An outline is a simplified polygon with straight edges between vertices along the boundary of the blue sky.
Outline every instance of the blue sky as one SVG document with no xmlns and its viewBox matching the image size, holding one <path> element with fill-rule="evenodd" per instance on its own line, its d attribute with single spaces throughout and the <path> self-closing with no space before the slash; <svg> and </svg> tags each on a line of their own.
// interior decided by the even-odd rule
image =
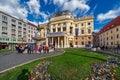
<svg viewBox="0 0 120 80">
<path fill-rule="evenodd" d="M 85 16 L 94 15 L 94 27 L 95 31 L 97 31 L 99 30 L 105 25 L 109 22 L 116 17 L 120 15 L 120 0 L 0 0 L 0 10 L 16 17 L 25 19 L 30 21 L 36 24 L 41 23 L 39 24 L 44 23 L 49 21 L 50 15 L 51 15 L 58 11 L 68 10 L 73 13 L 74 16 L 76 17 L 80 17 Z"/>
</svg>

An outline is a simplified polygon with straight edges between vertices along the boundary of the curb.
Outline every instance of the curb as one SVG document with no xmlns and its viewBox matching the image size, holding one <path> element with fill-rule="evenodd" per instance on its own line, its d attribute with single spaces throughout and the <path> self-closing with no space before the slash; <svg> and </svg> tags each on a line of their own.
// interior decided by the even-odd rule
<svg viewBox="0 0 120 80">
<path fill-rule="evenodd" d="M 10 70 L 16 68 L 16 67 L 20 67 L 21 66 L 29 63 L 34 61 L 39 60 L 46 58 L 57 56 L 62 54 L 66 52 L 64 51 L 62 52 L 60 52 L 60 54 L 50 56 L 46 57 L 39 58 L 26 62 L 13 67 L 6 69 L 2 71 L 0 71 L 0 74 Z"/>
</svg>

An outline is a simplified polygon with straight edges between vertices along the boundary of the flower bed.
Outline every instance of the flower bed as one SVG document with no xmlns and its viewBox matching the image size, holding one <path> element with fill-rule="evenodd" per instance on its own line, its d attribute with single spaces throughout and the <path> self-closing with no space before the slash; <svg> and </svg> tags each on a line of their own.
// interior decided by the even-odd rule
<svg viewBox="0 0 120 80">
<path fill-rule="evenodd" d="M 42 63 L 37 65 L 34 69 L 35 70 L 31 71 L 30 75 L 28 77 L 29 79 L 27 80 L 53 80 L 53 78 L 48 72 L 47 74 L 47 70 L 48 66 L 53 62 L 49 61 L 43 61 Z"/>
<path fill-rule="evenodd" d="M 90 78 L 86 78 L 86 80 L 117 80 L 115 76 L 115 71 L 116 73 L 115 67 L 116 69 L 119 65 L 120 67 L 120 60 L 118 58 L 108 57 L 108 61 L 107 62 L 99 63 L 95 63 L 91 65 L 92 71 L 92 72 L 89 77 Z"/>
</svg>

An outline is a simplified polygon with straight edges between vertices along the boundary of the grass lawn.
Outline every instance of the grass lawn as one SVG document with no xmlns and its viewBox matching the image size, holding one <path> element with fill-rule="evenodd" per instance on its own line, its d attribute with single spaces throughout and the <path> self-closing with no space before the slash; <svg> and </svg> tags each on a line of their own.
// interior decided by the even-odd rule
<svg viewBox="0 0 120 80">
<path fill-rule="evenodd" d="M 0 53 L 4 53 L 15 52 L 15 50 L 10 50 L 2 49 L 4 50 L 0 50 Z"/>
<path fill-rule="evenodd" d="M 35 66 L 41 62 L 41 61 L 46 60 L 52 61 L 52 63 L 48 68 L 48 73 L 49 73 L 55 77 L 53 78 L 57 78 L 57 80 L 83 80 L 87 77 L 88 77 L 91 71 L 90 65 L 93 63 L 105 61 L 107 60 L 107 58 L 98 54 L 91 52 L 89 52 L 85 50 L 79 49 L 72 48 L 68 49 L 65 49 L 66 52 L 63 54 L 58 56 L 52 57 L 47 58 L 35 61 L 30 63 L 16 68 L 6 72 L 2 74 L 0 74 L 0 80 L 27 80 L 27 72 L 32 70 Z M 116 72 L 118 77 L 120 77 L 120 68 L 118 68 L 117 72 Z M 22 70 L 26 70 L 26 72 L 24 73 L 22 73 Z M 20 76 L 22 76 L 22 79 L 19 79 Z"/>
</svg>

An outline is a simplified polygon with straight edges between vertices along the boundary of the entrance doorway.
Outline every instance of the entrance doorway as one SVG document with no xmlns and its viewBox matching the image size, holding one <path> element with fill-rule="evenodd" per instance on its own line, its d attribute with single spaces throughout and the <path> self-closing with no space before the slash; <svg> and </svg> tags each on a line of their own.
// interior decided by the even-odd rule
<svg viewBox="0 0 120 80">
<path fill-rule="evenodd" d="M 73 45 L 74 44 L 70 43 L 70 47 L 73 47 Z"/>
</svg>

